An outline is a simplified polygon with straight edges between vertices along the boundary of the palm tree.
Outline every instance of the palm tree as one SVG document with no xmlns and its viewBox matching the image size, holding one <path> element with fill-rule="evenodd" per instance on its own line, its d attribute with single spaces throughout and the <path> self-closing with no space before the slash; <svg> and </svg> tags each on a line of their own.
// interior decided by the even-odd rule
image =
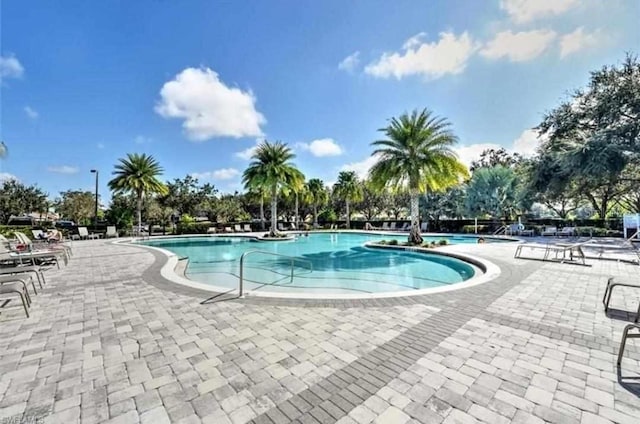
<svg viewBox="0 0 640 424">
<path fill-rule="evenodd" d="M 357 177 L 355 171 L 341 171 L 338 176 L 338 180 L 334 185 L 334 191 L 337 196 L 345 201 L 346 209 L 346 228 L 350 229 L 350 202 L 362 201 L 362 186 Z"/>
<path fill-rule="evenodd" d="M 422 243 L 419 222 L 419 195 L 426 192 L 443 190 L 460 182 L 461 178 L 469 175 L 466 166 L 459 161 L 451 147 L 459 141 L 450 128 L 451 124 L 444 118 L 434 117 L 431 111 L 425 109 L 419 112 L 415 110 L 410 114 L 404 113 L 398 118 L 393 118 L 387 127 L 379 129 L 388 138 L 371 143 L 377 148 L 372 154 L 378 157 L 378 161 L 370 170 L 370 177 L 376 187 L 408 192 L 410 196 L 411 214 L 411 229 L 408 242 L 415 244 Z"/>
<path fill-rule="evenodd" d="M 142 222 L 141 216 L 142 204 L 145 194 L 154 193 L 161 195 L 165 195 L 168 191 L 166 185 L 156 178 L 163 173 L 163 169 L 153 157 L 145 154 L 127 154 L 127 158 L 123 158 L 119 159 L 119 163 L 115 165 L 115 169 L 112 174 L 116 176 L 108 183 L 109 188 L 116 194 L 131 192 L 135 194 L 137 202 L 137 211 L 138 233 L 140 233 Z"/>
<path fill-rule="evenodd" d="M 243 182 L 246 188 L 257 187 L 262 187 L 270 189 L 271 207 L 271 227 L 269 235 L 272 237 L 277 237 L 277 204 L 278 192 L 281 190 L 287 191 L 300 185 L 304 178 L 301 172 L 293 165 L 289 161 L 295 157 L 290 148 L 285 144 L 280 142 L 270 143 L 266 141 L 258 146 L 253 156 L 253 160 L 243 174 Z"/>
<path fill-rule="evenodd" d="M 328 194 L 326 189 L 322 180 L 315 178 L 308 180 L 306 186 L 306 190 L 308 201 L 312 204 L 313 208 L 314 221 L 313 225 L 316 229 L 318 226 L 318 215 L 317 210 L 318 206 L 322 206 L 327 203 L 328 199 Z"/>
</svg>

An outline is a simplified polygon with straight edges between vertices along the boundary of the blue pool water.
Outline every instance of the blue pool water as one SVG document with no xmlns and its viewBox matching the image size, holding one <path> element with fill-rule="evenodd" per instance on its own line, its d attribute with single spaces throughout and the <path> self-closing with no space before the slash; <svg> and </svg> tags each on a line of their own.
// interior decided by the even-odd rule
<svg viewBox="0 0 640 424">
<path fill-rule="evenodd" d="M 466 262 L 441 255 L 363 247 L 366 242 L 384 239 L 406 241 L 406 235 L 337 233 L 313 233 L 307 236 L 301 236 L 292 241 L 257 241 L 253 239 L 240 237 L 198 237 L 163 239 L 144 241 L 145 245 L 163 248 L 189 260 L 185 275 L 191 280 L 223 288 L 238 289 L 240 256 L 248 250 L 259 250 L 296 258 L 291 278 L 291 259 L 258 252 L 247 255 L 244 261 L 244 278 L 245 290 L 265 292 L 336 294 L 359 294 L 416 290 L 454 284 L 471 278 L 474 274 L 474 268 Z M 452 244 L 477 242 L 477 237 L 459 236 L 443 236 L 439 237 L 426 237 L 427 242 L 447 239 Z"/>
</svg>

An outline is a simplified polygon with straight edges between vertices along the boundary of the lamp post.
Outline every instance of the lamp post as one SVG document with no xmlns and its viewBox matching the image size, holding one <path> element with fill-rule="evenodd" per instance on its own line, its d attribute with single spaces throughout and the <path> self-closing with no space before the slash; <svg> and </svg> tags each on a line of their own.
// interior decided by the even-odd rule
<svg viewBox="0 0 640 424">
<path fill-rule="evenodd" d="M 98 179 L 99 173 L 97 169 L 91 169 L 90 171 L 91 173 L 95 173 L 96 178 L 95 179 L 95 200 L 94 219 L 94 231 L 96 230 L 98 221 Z"/>
</svg>

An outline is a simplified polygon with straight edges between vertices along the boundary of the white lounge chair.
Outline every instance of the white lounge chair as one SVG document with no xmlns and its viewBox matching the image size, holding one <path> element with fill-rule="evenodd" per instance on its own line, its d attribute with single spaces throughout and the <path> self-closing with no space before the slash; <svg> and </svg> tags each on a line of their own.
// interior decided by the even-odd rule
<svg viewBox="0 0 640 424">
<path fill-rule="evenodd" d="M 26 246 L 26 251 L 32 253 L 48 253 L 51 255 L 55 254 L 62 257 L 66 265 L 70 259 L 71 253 L 71 248 L 61 243 L 53 244 L 35 245 L 24 233 L 15 231 L 14 233 L 18 241 Z"/>
<path fill-rule="evenodd" d="M 118 233 L 116 227 L 117 226 L 107 226 L 107 229 L 105 234 L 105 238 L 112 238 L 110 237 L 118 238 Z"/>
<path fill-rule="evenodd" d="M 400 231 L 409 231 L 411 224 L 406 222 L 405 222 L 403 226 Z"/>
<path fill-rule="evenodd" d="M 572 237 L 576 235 L 576 228 L 574 227 L 563 227 L 558 233 L 557 231 L 557 236 L 563 236 Z"/>
<path fill-rule="evenodd" d="M 423 222 L 422 224 L 421 222 L 420 231 L 423 232 L 427 232 L 428 230 L 428 224 L 427 222 Z"/>
<path fill-rule="evenodd" d="M 541 234 L 543 236 L 556 236 L 558 232 L 556 226 L 547 226 L 545 228 Z"/>
<path fill-rule="evenodd" d="M 591 240 L 583 242 L 567 244 L 569 243 L 547 244 L 525 243 L 519 244 L 515 251 L 514 258 L 529 259 L 536 259 L 544 261 L 553 261 L 563 263 L 570 263 L 591 266 L 586 264 L 585 259 L 585 255 L 582 249 L 583 246 L 592 242 Z M 543 258 L 527 257 L 522 257 L 523 251 L 543 251 Z"/>
<path fill-rule="evenodd" d="M 239 233 L 239 232 L 243 232 L 242 228 L 241 228 L 240 224 L 234 224 L 234 232 Z"/>
<path fill-rule="evenodd" d="M 396 222 L 394 221 L 390 223 L 389 230 L 391 231 L 395 231 L 396 229 Z"/>
<path fill-rule="evenodd" d="M 386 221 L 382 223 L 381 231 L 382 230 L 389 230 L 389 226 L 388 221 L 387 223 Z"/>
<path fill-rule="evenodd" d="M 246 223 L 248 224 L 244 224 L 243 229 L 244 232 L 252 232 L 252 230 L 250 224 Z"/>
</svg>

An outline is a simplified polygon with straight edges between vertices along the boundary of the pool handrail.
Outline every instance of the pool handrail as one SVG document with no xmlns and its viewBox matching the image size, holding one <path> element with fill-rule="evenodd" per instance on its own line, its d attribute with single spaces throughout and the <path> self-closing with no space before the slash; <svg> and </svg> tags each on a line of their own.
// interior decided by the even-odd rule
<svg viewBox="0 0 640 424">
<path fill-rule="evenodd" d="M 272 252 L 256 249 L 246 251 L 241 255 L 240 259 L 239 282 L 239 297 L 242 298 L 244 297 L 243 283 L 243 271 L 244 259 L 247 255 L 252 254 L 262 254 L 276 256 L 286 258 L 290 260 L 291 266 L 291 282 L 293 281 L 294 275 L 294 264 L 296 261 L 299 262 L 308 263 L 311 272 L 313 272 L 313 266 L 312 262 L 308 260 L 295 257 Z"/>
</svg>

